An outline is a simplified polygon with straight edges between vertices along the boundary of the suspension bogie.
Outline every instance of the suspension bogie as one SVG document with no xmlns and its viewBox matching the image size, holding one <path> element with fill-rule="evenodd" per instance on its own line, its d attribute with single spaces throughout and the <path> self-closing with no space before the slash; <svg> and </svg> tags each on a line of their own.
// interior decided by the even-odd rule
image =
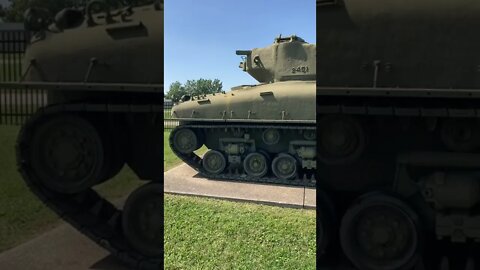
<svg viewBox="0 0 480 270">
<path fill-rule="evenodd" d="M 233 125 L 227 126 L 211 125 L 192 125 L 184 124 L 175 129 L 171 137 L 171 148 L 185 161 L 211 178 L 261 182 L 265 181 L 299 185 L 307 183 L 314 184 L 313 180 L 302 181 L 308 171 L 310 180 L 313 176 L 313 171 L 316 167 L 316 153 L 315 128 L 302 126 L 293 127 L 273 126 L 251 126 Z M 189 130 L 188 134 L 204 134 L 205 145 L 209 150 L 202 158 L 193 156 L 193 151 L 186 153 L 181 152 L 182 145 L 177 145 L 177 134 L 185 133 L 184 129 Z M 196 162 L 195 159 L 202 160 Z"/>
</svg>

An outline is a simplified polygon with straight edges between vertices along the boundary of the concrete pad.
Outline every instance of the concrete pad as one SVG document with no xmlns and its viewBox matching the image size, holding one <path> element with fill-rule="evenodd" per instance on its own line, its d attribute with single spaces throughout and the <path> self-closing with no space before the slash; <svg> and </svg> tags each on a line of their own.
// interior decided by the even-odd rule
<svg viewBox="0 0 480 270">
<path fill-rule="evenodd" d="M 119 261 L 110 255 L 109 252 L 102 248 L 67 224 L 63 224 L 58 227 L 24 244 L 0 254 L 0 269 L 19 270 L 29 269 L 30 270 L 56 270 L 65 269 L 80 270 L 91 269 L 114 270 L 112 269 L 124 270 L 128 269 Z"/>
<path fill-rule="evenodd" d="M 222 181 L 206 179 L 198 175 L 196 171 L 185 164 L 170 170 L 164 174 L 164 191 L 168 193 L 184 195 L 191 195 L 231 200 L 240 201 L 246 201 L 265 204 L 283 206 L 302 208 L 316 208 L 316 190 L 311 188 L 271 185 L 253 183 Z"/>
</svg>

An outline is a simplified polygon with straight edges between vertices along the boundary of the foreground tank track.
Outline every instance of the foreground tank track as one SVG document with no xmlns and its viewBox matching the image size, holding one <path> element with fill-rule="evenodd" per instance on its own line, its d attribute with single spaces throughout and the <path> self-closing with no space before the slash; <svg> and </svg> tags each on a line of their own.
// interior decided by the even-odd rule
<svg viewBox="0 0 480 270">
<path fill-rule="evenodd" d="M 355 88 L 347 91 L 325 91 L 317 95 L 317 120 L 326 115 L 345 116 L 353 118 L 372 120 L 384 118 L 399 120 L 408 118 L 421 121 L 426 127 L 433 123 L 435 127 L 449 120 L 478 120 L 480 116 L 480 100 L 469 98 L 473 96 L 478 97 L 478 90 L 464 93 L 453 90 L 439 91 L 418 91 L 402 95 L 394 90 L 389 91 L 375 90 L 365 90 L 365 95 L 353 96 Z M 479 245 L 472 242 L 454 244 L 448 239 L 438 240 L 434 237 L 425 239 L 424 255 L 417 265 L 408 269 L 435 270 L 470 270 L 477 269 L 480 262 L 478 259 Z M 426 151 L 439 154 L 440 156 L 462 154 L 479 157 L 478 149 L 472 153 L 464 153 L 470 151 L 451 150 L 439 139 L 440 134 L 430 130 L 430 139 L 436 141 L 425 147 L 432 147 L 427 150 L 405 149 L 409 151 L 420 153 Z M 455 171 L 471 172 L 467 165 L 462 169 L 458 162 L 448 165 L 427 165 L 422 174 L 426 175 L 438 171 L 448 171 L 455 167 Z M 391 161 L 396 162 L 392 168 L 396 168 L 393 176 L 403 180 L 399 174 L 398 168 L 404 164 L 396 158 L 392 159 L 384 158 L 385 164 Z M 357 269 L 348 267 L 337 267 L 335 263 L 330 264 L 323 269 Z M 350 265 L 348 258 L 341 258 L 342 263 Z M 392 156 L 399 157 L 403 151 L 391 153 Z M 337 213 L 337 227 L 343 213 Z M 340 251 L 340 247 L 336 246 L 331 251 Z M 355 196 L 360 196 L 368 192 L 362 191 Z M 328 167 L 319 162 L 319 168 Z M 449 95 L 456 97 L 451 99 L 444 99 Z M 374 134 L 376 130 L 365 130 Z M 412 162 L 409 166 L 415 167 L 417 165 Z M 411 94 L 416 94 L 416 96 L 407 97 Z M 343 191 L 336 191 L 337 195 Z M 343 205 L 340 209 L 345 210 Z M 333 233 L 338 234 L 338 230 Z M 399 95 L 393 98 L 395 94 Z M 435 122 L 431 122 L 432 118 Z"/>
<path fill-rule="evenodd" d="M 32 129 L 35 123 L 42 118 L 56 113 L 110 113 L 114 112 L 121 113 L 161 113 L 161 107 L 157 105 L 100 104 L 67 104 L 51 106 L 41 109 L 27 121 L 20 131 L 16 147 L 18 169 L 29 188 L 42 202 L 64 220 L 86 236 L 109 251 L 132 269 L 163 269 L 163 258 L 149 258 L 139 253 L 129 246 L 122 231 L 121 220 L 122 210 L 118 209 L 110 202 L 102 197 L 92 188 L 76 194 L 63 194 L 47 189 L 33 173 L 30 164 L 25 160 L 19 158 L 25 154 L 29 147 L 28 141 L 32 134 Z M 151 182 L 160 182 L 158 179 Z"/>
<path fill-rule="evenodd" d="M 263 129 L 272 128 L 286 130 L 296 130 L 300 129 L 309 130 L 316 130 L 315 126 L 282 125 L 256 125 L 234 124 L 185 124 L 177 127 L 170 136 L 169 141 L 170 147 L 177 157 L 194 169 L 200 173 L 203 177 L 215 180 L 262 183 L 267 184 L 273 184 L 293 186 L 316 187 L 316 180 L 314 172 L 300 172 L 296 179 L 288 180 L 279 179 L 274 176 L 257 178 L 242 174 L 237 170 L 232 172 L 227 170 L 227 173 L 217 174 L 212 174 L 204 170 L 202 166 L 202 158 L 194 153 L 185 154 L 178 151 L 173 145 L 173 135 L 179 128 L 204 129 Z"/>
</svg>

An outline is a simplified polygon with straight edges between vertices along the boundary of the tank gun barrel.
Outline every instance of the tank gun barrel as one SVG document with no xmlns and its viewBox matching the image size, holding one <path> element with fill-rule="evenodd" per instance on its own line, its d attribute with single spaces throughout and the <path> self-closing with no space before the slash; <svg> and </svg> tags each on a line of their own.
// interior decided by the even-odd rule
<svg viewBox="0 0 480 270">
<path fill-rule="evenodd" d="M 237 50 L 236 53 L 236 55 L 240 55 L 247 56 L 251 55 L 252 51 L 250 50 Z"/>
</svg>

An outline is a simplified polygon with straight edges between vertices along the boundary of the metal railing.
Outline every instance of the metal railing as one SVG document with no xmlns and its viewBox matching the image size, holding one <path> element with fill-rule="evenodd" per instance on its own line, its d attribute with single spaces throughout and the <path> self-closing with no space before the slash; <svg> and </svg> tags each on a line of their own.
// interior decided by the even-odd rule
<svg viewBox="0 0 480 270">
<path fill-rule="evenodd" d="M 175 128 L 178 124 L 178 120 L 172 118 L 171 113 L 173 105 L 172 103 L 164 103 L 164 129 L 166 130 L 170 130 Z"/>
<path fill-rule="evenodd" d="M 34 113 L 40 108 L 47 105 L 47 91 L 43 89 L 38 89 L 15 87 L 0 84 L 0 125 L 21 125 Z M 30 37 L 30 33 L 26 31 L 0 31 L 0 83 L 10 83 L 19 82 L 22 76 L 22 65 L 24 56 Z M 164 129 L 172 129 L 178 125 L 178 121 L 174 120 L 170 117 L 172 105 L 173 104 L 169 103 L 165 104 L 164 115 L 165 113 Z"/>
<path fill-rule="evenodd" d="M 46 104 L 46 94 L 44 90 L 40 89 L 28 89 L 0 87 L 0 125 L 20 125 L 39 108 Z M 28 42 L 30 38 L 30 32 L 19 30 L 10 30 L 8 31 L 0 31 L 0 83 L 6 83 L 17 82 L 21 79 L 22 73 L 22 65 L 23 59 Z"/>
</svg>

